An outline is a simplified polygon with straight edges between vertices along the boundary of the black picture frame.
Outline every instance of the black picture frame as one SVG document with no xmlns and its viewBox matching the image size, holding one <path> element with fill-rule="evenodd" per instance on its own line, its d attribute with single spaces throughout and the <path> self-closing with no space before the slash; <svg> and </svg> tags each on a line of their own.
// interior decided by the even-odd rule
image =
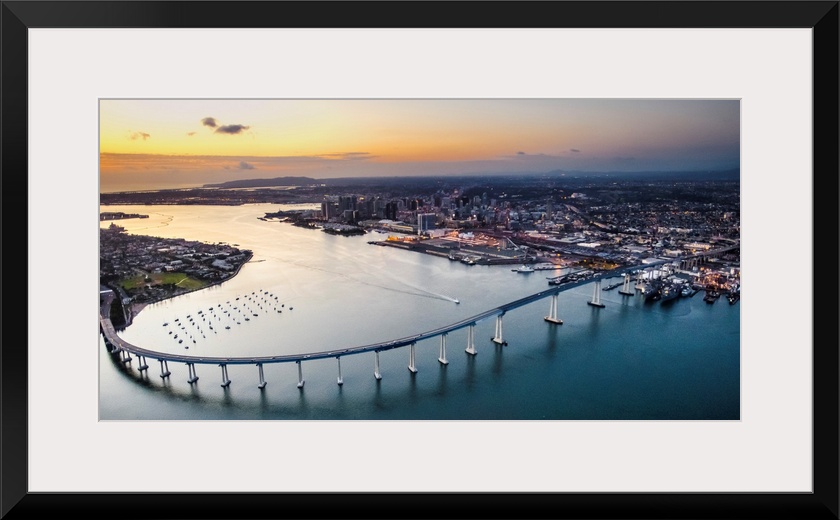
<svg viewBox="0 0 840 520">
<path fill-rule="evenodd" d="M 28 1 L 3 1 L 0 16 L 2 55 L 2 135 L 3 236 L 19 241 L 28 210 L 27 159 L 27 30 L 31 28 L 203 28 L 317 27 L 460 28 L 466 27 L 687 28 L 810 28 L 813 32 L 814 271 L 826 270 L 830 279 L 838 257 L 838 86 L 838 1 L 661 1 L 435 2 L 109 1 Z M 26 326 L 28 301 L 38 296 L 26 293 L 26 248 L 17 247 L 14 255 L 6 258 L 5 283 L 5 326 L 0 354 L 1 456 L 0 516 L 11 520 L 21 518 L 91 517 L 150 518 L 341 518 L 345 517 L 476 518 L 838 518 L 838 329 L 832 316 L 838 316 L 836 292 L 814 291 L 814 307 L 824 319 L 813 319 L 813 493 L 415 493 L 187 493 L 142 494 L 122 493 L 28 493 L 27 486 L 28 345 L 19 334 Z"/>
</svg>

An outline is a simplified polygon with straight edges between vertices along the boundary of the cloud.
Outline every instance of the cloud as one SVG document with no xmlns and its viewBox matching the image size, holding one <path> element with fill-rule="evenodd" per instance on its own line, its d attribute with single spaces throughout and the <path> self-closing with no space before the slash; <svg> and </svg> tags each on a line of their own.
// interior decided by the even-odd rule
<svg viewBox="0 0 840 520">
<path fill-rule="evenodd" d="M 255 169 L 255 166 L 244 161 L 240 161 L 238 168 L 241 170 L 250 170 Z"/>
<path fill-rule="evenodd" d="M 580 150 L 578 149 L 573 148 L 571 149 L 570 150 L 570 151 L 576 153 L 580 153 Z"/>
<path fill-rule="evenodd" d="M 521 151 L 519 151 L 518 150 L 517 155 L 526 155 L 525 152 Z"/>
<path fill-rule="evenodd" d="M 196 134 L 196 132 L 188 132 L 187 134 L 188 136 L 192 136 Z"/>
<path fill-rule="evenodd" d="M 215 128 L 219 125 L 215 119 L 215 118 L 210 117 L 206 117 L 201 120 L 202 125 L 210 127 Z"/>
<path fill-rule="evenodd" d="M 220 126 L 216 128 L 215 133 L 220 133 L 232 135 L 240 134 L 244 131 L 249 129 L 251 127 L 245 125 L 237 124 L 233 124 L 231 125 L 226 125 Z"/>
<path fill-rule="evenodd" d="M 150 134 L 142 132 L 131 132 L 129 136 L 130 139 L 133 140 L 141 139 L 145 141 L 149 138 L 150 138 Z"/>
</svg>

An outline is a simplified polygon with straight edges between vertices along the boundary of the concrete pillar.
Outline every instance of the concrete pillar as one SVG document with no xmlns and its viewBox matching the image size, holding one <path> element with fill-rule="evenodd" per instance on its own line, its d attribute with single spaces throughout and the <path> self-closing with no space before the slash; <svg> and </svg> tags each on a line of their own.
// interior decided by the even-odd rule
<svg viewBox="0 0 840 520">
<path fill-rule="evenodd" d="M 412 342 L 410 345 L 410 352 L 408 369 L 413 373 L 417 373 L 417 369 L 415 365 L 415 343 Z"/>
<path fill-rule="evenodd" d="M 439 357 L 438 359 L 441 364 L 446 365 L 448 364 L 448 360 L 446 358 L 446 341 L 447 333 L 441 334 L 440 346 Z"/>
<path fill-rule="evenodd" d="M 337 382 L 338 386 L 343 385 L 343 381 L 341 373 L 341 367 L 340 356 L 336 356 L 337 361 L 338 373 Z"/>
<path fill-rule="evenodd" d="M 171 373 L 168 368 L 168 361 L 166 360 L 159 360 L 159 362 L 161 367 L 161 371 L 160 378 L 165 378 L 172 374 Z"/>
<path fill-rule="evenodd" d="M 138 370 L 141 372 L 148 369 L 148 365 L 146 362 L 145 356 L 138 356 L 139 363 Z"/>
<path fill-rule="evenodd" d="M 557 324 L 563 324 L 562 320 L 558 319 L 557 315 L 558 311 L 558 294 L 556 293 L 552 295 L 550 307 L 550 311 L 548 316 L 544 317 L 544 320 L 550 323 Z"/>
<path fill-rule="evenodd" d="M 302 388 L 304 385 L 304 380 L 302 374 L 302 369 L 301 362 L 300 360 L 296 361 L 296 362 L 298 366 L 298 372 L 299 380 L 297 386 L 298 388 Z"/>
<path fill-rule="evenodd" d="M 220 386 L 225 387 L 229 386 L 231 382 L 229 378 L 228 379 L 227 366 L 226 364 L 220 364 L 222 376 L 222 382 Z"/>
<path fill-rule="evenodd" d="M 634 293 L 630 287 L 630 282 L 631 278 L 629 273 L 624 273 L 624 280 L 622 288 L 619 293 L 623 295 L 633 295 Z"/>
<path fill-rule="evenodd" d="M 188 368 L 188 372 L 189 378 L 187 382 L 191 384 L 196 382 L 199 378 L 197 375 L 194 364 L 192 363 L 187 363 Z"/>
<path fill-rule="evenodd" d="M 379 351 L 375 351 L 375 352 L 374 375 L 376 380 L 381 380 L 382 377 L 380 372 L 380 368 Z"/>
<path fill-rule="evenodd" d="M 491 340 L 496 344 L 505 346 L 508 344 L 503 340 L 502 329 L 502 318 L 505 312 L 503 312 L 497 316 L 496 320 L 495 335 Z"/>
<path fill-rule="evenodd" d="M 601 288 L 601 280 L 596 280 L 594 287 L 593 295 L 592 300 L 588 302 L 589 305 L 602 308 L 606 306 L 600 302 Z"/>
<path fill-rule="evenodd" d="M 257 363 L 258 370 L 259 374 L 259 383 L 258 388 L 262 389 L 265 388 L 266 384 L 267 384 L 264 377 L 264 373 L 263 364 L 261 363 Z"/>
<path fill-rule="evenodd" d="M 467 340 L 467 346 L 465 350 L 468 353 L 472 355 L 476 355 L 477 353 L 475 349 L 474 336 L 474 331 L 475 323 L 469 325 L 468 329 Z"/>
</svg>

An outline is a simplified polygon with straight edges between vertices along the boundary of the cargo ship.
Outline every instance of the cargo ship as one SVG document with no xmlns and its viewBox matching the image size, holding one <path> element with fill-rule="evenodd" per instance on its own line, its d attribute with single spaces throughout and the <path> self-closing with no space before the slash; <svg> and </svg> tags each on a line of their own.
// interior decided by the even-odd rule
<svg viewBox="0 0 840 520">
<path fill-rule="evenodd" d="M 650 302 L 659 301 L 662 297 L 662 284 L 658 282 L 653 281 L 648 284 L 648 286 L 643 289 L 644 299 L 645 303 Z"/>
<path fill-rule="evenodd" d="M 660 290 L 660 300 L 663 304 L 667 302 L 670 302 L 679 297 L 680 291 L 678 287 L 674 284 L 665 284 Z"/>
</svg>

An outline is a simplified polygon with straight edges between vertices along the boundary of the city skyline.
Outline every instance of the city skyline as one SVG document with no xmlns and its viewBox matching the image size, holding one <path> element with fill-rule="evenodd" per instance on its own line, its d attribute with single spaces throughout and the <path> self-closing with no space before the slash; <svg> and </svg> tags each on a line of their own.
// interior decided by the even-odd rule
<svg viewBox="0 0 840 520">
<path fill-rule="evenodd" d="M 719 171 L 740 167 L 740 101 L 731 100 L 539 99 L 438 99 L 154 100 L 104 99 L 100 101 L 100 192 L 133 191 L 188 187 L 233 180 L 290 176 L 324 178 L 432 175 L 541 173 L 558 170 L 581 172 L 688 171 Z"/>
</svg>

